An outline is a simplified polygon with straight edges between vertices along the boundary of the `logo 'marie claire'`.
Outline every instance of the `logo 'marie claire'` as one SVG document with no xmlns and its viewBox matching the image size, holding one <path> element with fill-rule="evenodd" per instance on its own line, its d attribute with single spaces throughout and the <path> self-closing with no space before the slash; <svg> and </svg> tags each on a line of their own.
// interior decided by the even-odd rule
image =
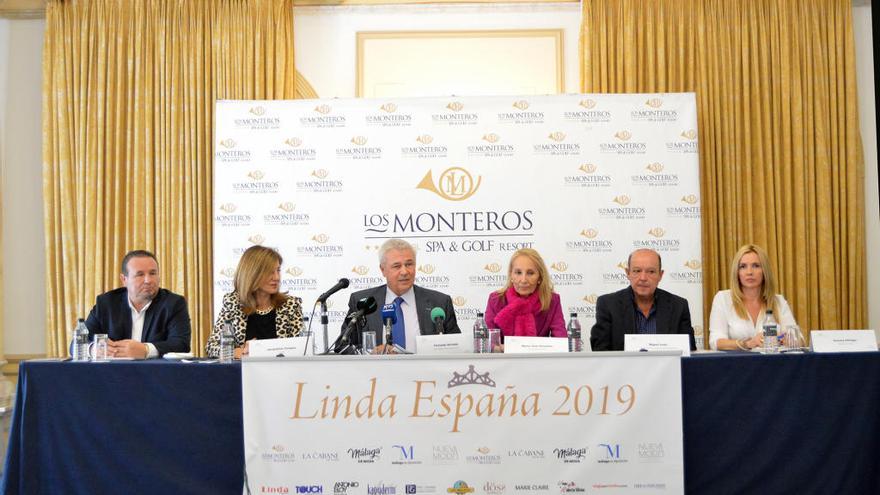
<svg viewBox="0 0 880 495">
<path fill-rule="evenodd" d="M 435 183 L 431 170 L 430 169 L 416 187 L 418 189 L 424 189 L 433 192 L 444 199 L 452 201 L 462 201 L 471 197 L 480 188 L 482 177 L 478 175 L 475 180 L 471 173 L 465 169 L 460 167 L 451 167 L 442 172 Z"/>
</svg>

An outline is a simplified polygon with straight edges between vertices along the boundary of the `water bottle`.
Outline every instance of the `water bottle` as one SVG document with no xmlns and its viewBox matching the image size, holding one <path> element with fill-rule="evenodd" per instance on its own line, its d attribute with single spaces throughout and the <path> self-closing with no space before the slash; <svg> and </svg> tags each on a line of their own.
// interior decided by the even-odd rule
<svg viewBox="0 0 880 495">
<path fill-rule="evenodd" d="M 234 361 L 235 338 L 233 328 L 232 320 L 228 320 L 222 325 L 220 336 L 220 344 L 219 363 L 230 363 Z"/>
<path fill-rule="evenodd" d="M 765 354 L 772 354 L 778 352 L 779 341 L 778 341 L 779 327 L 771 309 L 767 309 L 764 323 L 763 324 L 763 348 L 762 352 Z"/>
<path fill-rule="evenodd" d="M 85 324 L 84 319 L 79 318 L 73 334 L 72 361 L 89 361 L 89 356 L 88 348 L 89 346 L 89 331 Z"/>
<path fill-rule="evenodd" d="M 583 347 L 582 342 L 581 326 L 577 318 L 577 313 L 570 313 L 570 319 L 567 328 L 568 348 L 569 352 L 581 352 Z"/>
<path fill-rule="evenodd" d="M 481 312 L 477 312 L 477 319 L 474 324 L 473 330 L 474 338 L 474 353 L 489 353 L 491 352 L 489 340 L 489 331 L 484 319 L 484 314 Z"/>
</svg>

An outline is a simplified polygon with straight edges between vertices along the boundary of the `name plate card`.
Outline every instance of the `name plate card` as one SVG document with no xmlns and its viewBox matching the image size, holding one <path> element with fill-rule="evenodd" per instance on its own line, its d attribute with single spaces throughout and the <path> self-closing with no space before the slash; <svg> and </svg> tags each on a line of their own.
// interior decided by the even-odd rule
<svg viewBox="0 0 880 495">
<path fill-rule="evenodd" d="M 505 338 L 504 349 L 504 353 L 551 353 L 568 352 L 568 338 L 538 337 L 516 337 L 510 336 Z"/>
<path fill-rule="evenodd" d="M 307 337 L 292 337 L 290 338 L 281 338 L 257 340 L 251 340 L 248 344 L 248 356 L 253 357 L 301 357 L 305 355 L 312 355 L 310 345 L 306 353 Z"/>
<path fill-rule="evenodd" d="M 684 357 L 690 356 L 690 340 L 688 335 L 682 334 L 625 334 L 624 345 L 624 351 L 631 352 L 680 351 Z"/>
<path fill-rule="evenodd" d="M 876 334 L 873 330 L 815 330 L 810 333 L 811 343 L 813 351 L 819 353 L 842 352 L 869 352 L 878 350 Z"/>
<path fill-rule="evenodd" d="M 473 345 L 473 341 L 469 334 L 460 334 L 422 335 L 417 336 L 417 353 L 420 355 L 451 354 L 468 354 L 474 352 Z"/>
</svg>

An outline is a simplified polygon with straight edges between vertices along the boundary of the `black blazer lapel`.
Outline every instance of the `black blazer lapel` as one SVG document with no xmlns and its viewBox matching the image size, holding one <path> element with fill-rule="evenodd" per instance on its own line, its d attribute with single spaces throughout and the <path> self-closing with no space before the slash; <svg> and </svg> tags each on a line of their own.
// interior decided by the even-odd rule
<svg viewBox="0 0 880 495">
<path fill-rule="evenodd" d="M 123 291 L 116 305 L 117 314 L 114 323 L 119 331 L 119 340 L 131 339 L 132 334 L 132 322 L 131 309 L 128 303 L 127 291 Z M 109 332 L 112 336 L 112 332 Z"/>
<path fill-rule="evenodd" d="M 430 313 L 432 309 L 433 304 L 428 298 L 428 294 L 420 287 L 414 285 L 414 295 L 416 302 L 416 308 L 421 335 L 432 335 L 435 333 L 433 329 L 433 324 L 430 317 Z"/>
<path fill-rule="evenodd" d="M 672 306 L 673 302 L 666 292 L 658 288 L 655 293 L 656 316 L 657 322 L 657 334 L 665 334 L 676 333 L 672 327 L 671 320 L 674 309 Z"/>
</svg>

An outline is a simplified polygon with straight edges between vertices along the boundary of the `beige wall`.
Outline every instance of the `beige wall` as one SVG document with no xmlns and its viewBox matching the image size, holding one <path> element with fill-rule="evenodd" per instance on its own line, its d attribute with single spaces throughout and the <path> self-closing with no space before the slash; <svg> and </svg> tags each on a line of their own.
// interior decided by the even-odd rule
<svg viewBox="0 0 880 495">
<path fill-rule="evenodd" d="M 3 340 L 0 351 L 10 355 L 41 354 L 45 352 L 43 227 L 42 206 L 40 106 L 41 102 L 40 63 L 44 20 L 0 20 L 0 165 L 2 173 L 2 270 L 3 276 L 2 305 L 5 309 L 2 324 Z M 580 21 L 580 5 L 568 4 L 519 4 L 307 7 L 296 8 L 295 35 L 298 68 L 322 97 L 353 97 L 355 90 L 355 34 L 360 31 L 468 29 L 515 29 L 564 28 L 565 92 L 578 92 L 578 32 Z M 878 207 L 876 134 L 870 6 L 857 1 L 854 10 L 862 133 L 865 145 L 866 177 L 866 213 L 869 257 L 880 253 L 880 213 Z M 880 272 L 868 270 L 869 322 L 872 328 L 880 329 Z"/>
<path fill-rule="evenodd" d="M 6 104 L 0 107 L 0 131 L 2 178 L 2 208 L 3 318 L 2 325 L 4 341 L 2 347 L 6 355 L 45 354 L 45 301 L 44 280 L 45 276 L 41 160 L 41 65 L 42 41 L 45 22 L 41 20 L 4 20 L 0 28 L 0 83 L 3 93 L 0 98 Z"/>
</svg>

